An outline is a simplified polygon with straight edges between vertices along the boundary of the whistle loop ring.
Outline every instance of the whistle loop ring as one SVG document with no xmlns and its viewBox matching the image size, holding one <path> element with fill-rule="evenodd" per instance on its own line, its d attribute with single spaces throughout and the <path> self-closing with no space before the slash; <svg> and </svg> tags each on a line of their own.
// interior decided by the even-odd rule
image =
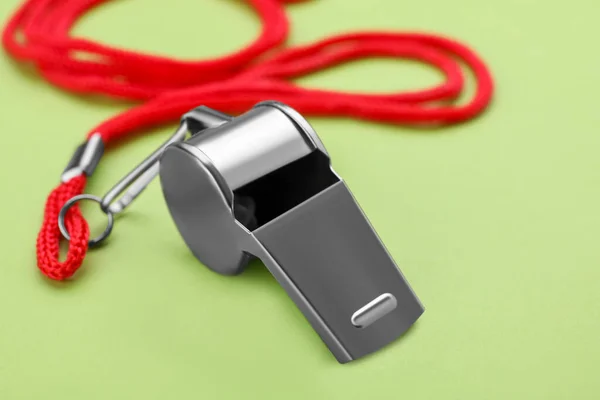
<svg viewBox="0 0 600 400">
<path fill-rule="evenodd" d="M 102 198 L 88 194 L 82 194 L 73 197 L 66 202 L 59 212 L 58 220 L 58 224 L 60 231 L 65 238 L 70 241 L 71 239 L 66 227 L 65 220 L 66 215 L 69 209 L 78 202 L 84 200 L 92 201 L 98 203 L 102 212 L 107 215 L 107 226 L 103 233 L 97 237 L 89 240 L 88 245 L 89 247 L 93 247 L 99 244 L 109 236 L 114 226 L 114 213 L 109 209 L 104 209 L 102 206 Z"/>
</svg>

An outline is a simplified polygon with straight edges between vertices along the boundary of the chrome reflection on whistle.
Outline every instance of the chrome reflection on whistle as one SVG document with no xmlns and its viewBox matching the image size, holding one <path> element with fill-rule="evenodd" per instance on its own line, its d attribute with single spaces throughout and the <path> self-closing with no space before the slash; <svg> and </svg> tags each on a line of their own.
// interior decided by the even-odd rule
<svg viewBox="0 0 600 400">
<path fill-rule="evenodd" d="M 359 309 L 352 315 L 351 320 L 353 325 L 359 328 L 363 328 L 370 325 L 395 309 L 397 305 L 397 300 L 391 293 L 385 293 L 378 297 Z"/>
</svg>

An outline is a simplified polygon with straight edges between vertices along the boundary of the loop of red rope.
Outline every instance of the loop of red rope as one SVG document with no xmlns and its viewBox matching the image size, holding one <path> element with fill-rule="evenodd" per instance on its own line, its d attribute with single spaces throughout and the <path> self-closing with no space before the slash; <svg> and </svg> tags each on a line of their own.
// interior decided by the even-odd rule
<svg viewBox="0 0 600 400">
<path fill-rule="evenodd" d="M 61 184 L 52 191 L 47 200 L 45 208 L 44 220 L 37 239 L 37 256 L 39 269 L 47 276 L 53 279 L 62 280 L 71 277 L 81 265 L 85 256 L 88 246 L 89 232 L 88 225 L 82 215 L 78 205 L 74 205 L 67 213 L 65 217 L 65 223 L 71 237 L 66 258 L 63 262 L 59 262 L 59 244 L 61 236 L 57 221 L 60 210 L 65 203 L 73 197 L 82 193 L 85 187 L 86 179 L 85 175 L 81 175 Z"/>
<path fill-rule="evenodd" d="M 90 135 L 99 132 L 106 144 L 145 128 L 173 121 L 187 111 L 201 104 L 234 114 L 245 111 L 259 101 L 273 99 L 289 104 L 301 113 L 316 116 L 344 116 L 397 124 L 421 124 L 436 125 L 458 123 L 477 116 L 489 103 L 494 89 L 490 72 L 475 52 L 454 40 L 422 33 L 366 32 L 338 35 L 312 44 L 286 48 L 282 47 L 288 35 L 289 25 L 282 3 L 295 1 L 269 0 L 246 0 L 256 11 L 262 22 L 262 31 L 253 43 L 237 52 L 220 58 L 196 61 L 179 60 L 116 48 L 71 36 L 68 31 L 81 15 L 108 0 L 28 0 L 18 9 L 5 28 L 2 39 L 6 51 L 19 60 L 32 62 L 43 77 L 61 88 L 83 94 L 98 94 L 141 101 L 139 105 L 104 122 L 90 131 Z M 347 62 L 369 57 L 387 57 L 413 59 L 437 68 L 445 78 L 442 83 L 422 90 L 385 94 L 368 94 L 304 88 L 294 83 L 293 79 Z M 64 279 L 72 275 L 82 262 L 87 248 L 87 225 L 76 206 L 67 217 L 67 225 L 72 238 L 65 263 L 57 262 L 59 234 L 56 220 L 59 210 L 71 195 L 79 194 L 84 190 L 85 178 L 77 177 L 61 185 L 50 195 L 38 244 L 38 265 L 42 272 L 53 279 Z M 475 79 L 475 93 L 465 104 L 457 101 L 464 90 L 465 79 L 462 65 L 470 69 Z"/>
</svg>

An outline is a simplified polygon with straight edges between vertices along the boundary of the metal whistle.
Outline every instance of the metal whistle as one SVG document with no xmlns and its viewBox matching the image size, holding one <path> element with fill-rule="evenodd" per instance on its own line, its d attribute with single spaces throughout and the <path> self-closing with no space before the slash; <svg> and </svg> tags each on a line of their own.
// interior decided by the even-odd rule
<svg viewBox="0 0 600 400">
<path fill-rule="evenodd" d="M 160 177 L 163 193 L 172 217 L 187 246 L 202 263 L 218 273 L 229 275 L 239 274 L 253 257 L 259 258 L 289 295 L 340 363 L 348 362 L 380 349 L 403 334 L 423 314 L 424 308 L 388 253 L 342 179 L 330 166 L 330 158 L 318 136 L 305 119 L 288 106 L 275 102 L 263 102 L 237 118 L 201 106 L 182 117 L 192 135 L 188 140 L 169 144 L 160 157 Z"/>
</svg>

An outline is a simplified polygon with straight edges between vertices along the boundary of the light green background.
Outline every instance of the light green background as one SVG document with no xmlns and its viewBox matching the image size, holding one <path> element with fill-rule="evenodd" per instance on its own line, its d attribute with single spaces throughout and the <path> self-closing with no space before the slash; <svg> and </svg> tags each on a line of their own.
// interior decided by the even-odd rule
<svg viewBox="0 0 600 400">
<path fill-rule="evenodd" d="M 503 399 L 598 399 L 600 395 L 600 210 L 600 114 L 597 99 L 600 77 L 598 2 L 594 0 L 562 2 L 542 0 L 364 1 L 321 0 L 289 7 L 293 23 L 292 43 L 304 43 L 330 34 L 359 29 L 416 29 L 442 33 L 464 40 L 480 51 L 493 70 L 498 85 L 494 105 L 482 118 L 467 124 L 432 132 L 340 119 L 310 119 L 331 153 L 335 167 L 345 178 L 428 310 L 404 338 L 374 355 L 348 365 L 339 365 L 266 269 L 255 266 L 237 278 L 222 277 L 203 267 L 189 254 L 171 222 L 156 183 L 118 223 L 108 245 L 91 253 L 76 280 L 66 283 L 49 282 L 36 270 L 34 246 L 45 197 L 58 178 L 72 151 L 90 127 L 128 107 L 109 100 L 85 99 L 57 90 L 4 56 L 0 58 L 1 201 L 0 332 L 0 399 Z M 113 1 L 83 19 L 76 33 L 112 44 L 188 58 L 225 54 L 252 40 L 260 26 L 250 10 L 231 0 Z M 368 60 L 302 80 L 317 87 L 383 91 L 420 87 L 441 79 L 435 71 L 406 62 Z M 99 195 L 159 143 L 173 127 L 169 126 L 128 143 L 107 154 L 87 191 Z M 96 231 L 105 222 L 94 208 L 85 208 Z M 0 16 L 6 19 L 18 0 L 1 0 Z"/>
</svg>

